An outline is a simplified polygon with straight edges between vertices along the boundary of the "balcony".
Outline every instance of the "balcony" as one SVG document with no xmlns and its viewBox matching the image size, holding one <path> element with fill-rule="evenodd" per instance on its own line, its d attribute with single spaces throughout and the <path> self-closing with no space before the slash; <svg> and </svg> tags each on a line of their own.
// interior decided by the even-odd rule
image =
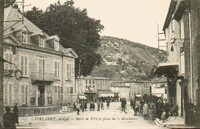
<svg viewBox="0 0 200 129">
<path fill-rule="evenodd" d="M 39 82 L 46 83 L 51 83 L 55 81 L 55 75 L 52 73 L 44 73 L 36 72 L 32 72 L 31 77 L 32 83 L 38 83 L 36 82 L 41 83 Z"/>
</svg>

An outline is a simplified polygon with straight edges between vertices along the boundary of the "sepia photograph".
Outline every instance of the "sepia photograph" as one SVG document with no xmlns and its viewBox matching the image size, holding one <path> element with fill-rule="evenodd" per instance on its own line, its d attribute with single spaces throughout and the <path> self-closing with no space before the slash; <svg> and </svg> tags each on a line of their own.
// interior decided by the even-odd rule
<svg viewBox="0 0 200 129">
<path fill-rule="evenodd" d="M 200 0 L 82 0 L 0 0 L 0 129 L 200 129 L 200 12 Z"/>
</svg>

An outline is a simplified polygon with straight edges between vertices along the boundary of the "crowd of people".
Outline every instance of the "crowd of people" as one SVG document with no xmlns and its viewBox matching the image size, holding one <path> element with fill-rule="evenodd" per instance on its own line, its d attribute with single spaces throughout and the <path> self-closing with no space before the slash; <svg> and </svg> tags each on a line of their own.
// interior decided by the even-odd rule
<svg viewBox="0 0 200 129">
<path fill-rule="evenodd" d="M 74 111 L 77 111 L 77 115 L 80 115 L 80 110 L 83 112 L 88 110 L 88 106 L 89 107 L 89 111 L 95 111 L 95 109 L 97 108 L 97 111 L 104 110 L 104 104 L 103 100 L 100 99 L 96 101 L 92 101 L 88 102 L 85 100 L 80 100 L 75 103 L 74 104 Z M 106 102 L 107 109 L 109 109 L 110 103 L 111 102 L 110 99 L 107 99 L 105 100 Z M 95 106 L 98 106 L 96 108 L 95 107 Z"/>
<path fill-rule="evenodd" d="M 145 120 L 151 119 L 154 120 L 156 118 L 158 118 L 164 122 L 170 117 L 168 116 L 178 116 L 178 105 L 176 103 L 175 104 L 171 98 L 170 100 L 159 98 L 161 99 L 155 98 L 146 100 L 142 98 L 139 98 L 135 97 L 135 98 L 131 100 L 130 104 L 134 111 L 134 115 L 140 116 L 141 115 L 143 116 Z"/>
</svg>

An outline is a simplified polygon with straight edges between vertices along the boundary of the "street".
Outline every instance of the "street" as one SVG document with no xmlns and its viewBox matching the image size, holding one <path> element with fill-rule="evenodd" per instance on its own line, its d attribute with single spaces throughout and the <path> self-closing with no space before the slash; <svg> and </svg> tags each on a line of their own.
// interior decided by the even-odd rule
<svg viewBox="0 0 200 129">
<path fill-rule="evenodd" d="M 142 116 L 135 116 L 133 115 L 133 111 L 130 109 L 127 114 L 116 109 L 120 106 L 120 102 L 114 102 L 110 104 L 110 108 L 99 111 L 90 111 L 80 112 L 80 116 L 75 112 L 63 114 L 58 114 L 43 116 L 29 117 L 29 124 L 30 122 L 32 123 L 28 125 L 42 129 L 56 129 L 54 128 L 61 129 L 66 129 L 64 128 L 73 129 L 121 129 L 121 128 L 125 129 L 129 129 L 133 128 L 138 129 L 164 129 L 164 127 L 159 127 L 151 120 L 144 120 Z M 25 118 L 20 118 L 22 124 L 23 126 L 23 119 L 25 122 Z M 104 105 L 104 109 L 106 107 L 105 103 Z M 129 104 L 128 107 L 130 107 Z"/>
</svg>

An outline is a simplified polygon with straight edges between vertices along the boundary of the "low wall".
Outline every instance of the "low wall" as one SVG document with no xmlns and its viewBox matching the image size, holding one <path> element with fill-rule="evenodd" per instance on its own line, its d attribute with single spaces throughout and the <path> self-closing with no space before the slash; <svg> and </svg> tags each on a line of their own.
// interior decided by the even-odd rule
<svg viewBox="0 0 200 129">
<path fill-rule="evenodd" d="M 19 116 L 31 116 L 35 115 L 33 116 L 38 115 L 44 115 L 53 114 L 60 113 L 61 107 L 59 106 L 53 106 L 49 107 L 19 107 Z"/>
</svg>

